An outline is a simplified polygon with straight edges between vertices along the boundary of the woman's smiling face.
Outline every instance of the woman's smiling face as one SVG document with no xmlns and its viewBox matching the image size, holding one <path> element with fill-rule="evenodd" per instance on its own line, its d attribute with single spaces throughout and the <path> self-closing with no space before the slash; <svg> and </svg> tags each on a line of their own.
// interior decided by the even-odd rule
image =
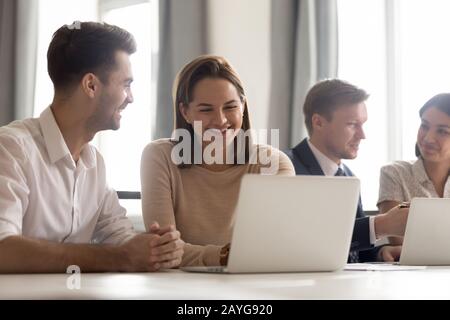
<svg viewBox="0 0 450 320">
<path fill-rule="evenodd" d="M 445 162 L 450 163 L 450 116 L 435 107 L 431 107 L 422 114 L 420 127 L 418 131 L 417 142 L 421 155 L 425 161 L 436 162 Z"/>
<path fill-rule="evenodd" d="M 244 105 L 238 92 L 234 85 L 230 82 L 221 78 L 204 78 L 195 85 L 193 91 L 193 98 L 189 105 L 179 105 L 180 111 L 186 121 L 194 127 L 195 132 L 198 137 L 204 137 L 205 132 L 207 131 L 216 137 L 221 137 L 226 140 L 222 142 L 224 146 L 230 144 L 238 133 L 238 130 L 242 128 L 244 109 Z M 201 127 L 195 124 L 201 121 Z M 206 140 L 206 145 L 210 142 Z"/>
</svg>

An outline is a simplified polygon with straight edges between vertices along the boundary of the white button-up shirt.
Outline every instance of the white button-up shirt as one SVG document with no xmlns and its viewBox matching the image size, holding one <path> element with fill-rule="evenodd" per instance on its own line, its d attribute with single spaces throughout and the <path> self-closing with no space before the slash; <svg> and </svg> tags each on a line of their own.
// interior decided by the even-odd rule
<svg viewBox="0 0 450 320">
<path fill-rule="evenodd" d="M 28 237 L 63 243 L 104 243 L 121 244 L 135 235 L 131 222 L 126 217 L 126 210 L 120 206 L 116 192 L 107 186 L 106 181 L 104 160 L 98 151 L 92 146 L 88 144 L 83 148 L 77 164 L 73 159 L 53 115 L 51 109 L 47 107 L 38 118 L 17 121 L 0 128 L 0 240 L 13 235 L 21 235 Z"/>
</svg>

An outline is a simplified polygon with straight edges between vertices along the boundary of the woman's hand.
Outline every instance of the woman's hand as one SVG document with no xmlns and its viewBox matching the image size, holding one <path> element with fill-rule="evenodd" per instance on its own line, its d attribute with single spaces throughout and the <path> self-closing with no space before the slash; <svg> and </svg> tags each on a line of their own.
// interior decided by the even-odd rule
<svg viewBox="0 0 450 320">
<path fill-rule="evenodd" d="M 230 243 L 229 243 L 222 247 L 222 249 L 220 251 L 220 265 L 224 266 L 227 265 L 228 261 L 229 254 L 230 248 Z"/>
</svg>

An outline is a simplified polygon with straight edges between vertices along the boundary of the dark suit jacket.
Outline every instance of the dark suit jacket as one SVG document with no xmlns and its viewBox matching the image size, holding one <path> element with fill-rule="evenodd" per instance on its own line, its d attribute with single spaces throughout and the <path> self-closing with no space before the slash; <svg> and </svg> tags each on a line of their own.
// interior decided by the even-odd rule
<svg viewBox="0 0 450 320">
<path fill-rule="evenodd" d="M 362 206 L 361 199 L 359 199 L 355 223 L 350 250 L 353 251 L 359 251 L 359 258 L 361 262 L 368 261 L 375 261 L 378 252 L 378 248 L 374 248 L 370 243 L 369 217 L 365 216 Z M 293 164 L 297 175 L 324 175 L 324 174 L 317 160 L 311 150 L 307 142 L 307 139 L 305 139 L 295 147 L 286 152 Z M 349 168 L 344 165 L 344 170 L 347 176 L 353 176 L 353 174 Z"/>
</svg>

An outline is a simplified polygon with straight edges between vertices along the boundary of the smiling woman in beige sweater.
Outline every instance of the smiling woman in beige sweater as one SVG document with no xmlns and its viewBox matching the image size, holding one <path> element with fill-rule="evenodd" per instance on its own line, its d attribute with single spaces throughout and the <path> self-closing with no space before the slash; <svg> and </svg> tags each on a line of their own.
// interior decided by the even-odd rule
<svg viewBox="0 0 450 320">
<path fill-rule="evenodd" d="M 227 245 L 230 241 L 235 207 L 237 203 L 240 184 L 243 174 L 274 174 L 295 175 L 292 164 L 286 155 L 271 146 L 253 144 L 251 139 L 242 139 L 242 133 L 250 129 L 248 105 L 242 84 L 236 72 L 224 58 L 215 56 L 201 56 L 191 62 L 182 69 L 175 81 L 174 89 L 175 133 L 172 139 L 163 139 L 151 142 L 143 151 L 141 164 L 142 206 L 145 225 L 148 231 L 153 222 L 157 222 L 161 225 L 175 224 L 186 244 L 182 265 L 214 265 L 227 264 Z"/>
</svg>

